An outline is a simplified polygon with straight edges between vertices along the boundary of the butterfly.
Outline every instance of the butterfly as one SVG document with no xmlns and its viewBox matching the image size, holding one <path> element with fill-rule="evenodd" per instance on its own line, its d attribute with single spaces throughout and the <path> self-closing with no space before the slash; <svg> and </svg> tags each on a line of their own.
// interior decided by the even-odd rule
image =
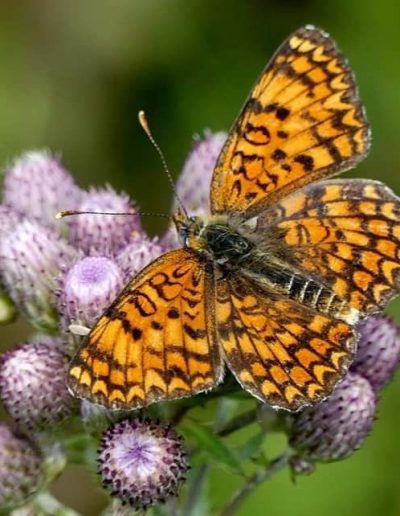
<svg viewBox="0 0 400 516">
<path fill-rule="evenodd" d="M 348 170 L 365 157 L 370 145 L 369 128 L 352 72 L 330 36 L 316 27 L 306 26 L 296 31 L 283 43 L 261 75 L 230 132 L 215 167 L 210 187 L 210 219 L 187 216 L 179 209 L 173 218 L 182 247 L 162 255 L 133 278 L 95 324 L 71 363 L 68 382 L 73 394 L 111 408 L 134 409 L 159 401 L 191 396 L 213 388 L 221 382 L 227 367 L 246 391 L 274 407 L 294 411 L 325 399 L 344 376 L 357 348 L 357 324 L 360 319 L 382 308 L 394 295 L 399 287 L 400 201 L 383 183 L 360 179 L 325 180 L 329 176 Z"/>
</svg>

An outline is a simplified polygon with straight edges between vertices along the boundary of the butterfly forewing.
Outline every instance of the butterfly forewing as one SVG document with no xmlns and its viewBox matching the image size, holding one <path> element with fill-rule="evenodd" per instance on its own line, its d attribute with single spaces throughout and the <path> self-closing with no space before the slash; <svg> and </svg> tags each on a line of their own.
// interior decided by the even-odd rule
<svg viewBox="0 0 400 516">
<path fill-rule="evenodd" d="M 347 169 L 364 157 L 369 147 L 369 134 L 365 115 L 361 106 L 353 76 L 345 60 L 330 37 L 319 29 L 312 27 L 305 27 L 300 29 L 284 42 L 259 79 L 231 132 L 218 160 L 213 176 L 210 195 L 212 213 L 224 213 L 241 212 L 245 218 L 254 216 L 284 196 L 308 183 Z"/>
<path fill-rule="evenodd" d="M 190 249 L 181 249 L 165 254 L 151 264 L 130 282 L 115 302 L 102 316 L 88 336 L 82 347 L 72 362 L 69 373 L 69 385 L 77 395 L 113 408 L 134 408 L 141 407 L 162 399 L 172 399 L 192 395 L 215 386 L 222 378 L 222 364 L 214 330 L 213 288 L 213 270 L 209 263 L 204 261 Z"/>
</svg>

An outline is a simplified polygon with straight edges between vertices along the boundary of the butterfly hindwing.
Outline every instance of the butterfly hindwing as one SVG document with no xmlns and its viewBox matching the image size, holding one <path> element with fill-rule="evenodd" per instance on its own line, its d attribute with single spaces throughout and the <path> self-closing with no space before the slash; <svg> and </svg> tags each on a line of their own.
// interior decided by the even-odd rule
<svg viewBox="0 0 400 516">
<path fill-rule="evenodd" d="M 258 225 L 255 234 L 260 246 L 263 236 L 266 232 L 279 237 L 279 245 L 287 260 L 295 266 L 321 279 L 339 296 L 364 315 L 382 308 L 398 290 L 400 282 L 400 201 L 388 187 L 377 181 L 357 179 L 348 180 L 344 179 L 320 182 L 306 187 L 282 200 L 258 218 Z"/>
<path fill-rule="evenodd" d="M 212 299 L 213 279 L 213 268 L 190 249 L 178 249 L 162 256 L 153 262 L 131 281 L 116 300 L 97 322 L 71 363 L 69 374 L 69 386 L 79 396 L 112 408 L 135 408 L 145 406 L 158 400 L 173 399 L 192 395 L 215 386 L 222 378 L 222 364 L 215 336 Z"/>
<path fill-rule="evenodd" d="M 241 212 L 247 217 L 254 216 L 279 199 L 306 184 L 352 167 L 365 156 L 369 147 L 369 131 L 364 112 L 360 103 L 353 75 L 345 60 L 330 37 L 318 28 L 304 26 L 285 41 L 262 74 L 245 105 L 229 136 L 218 160 L 213 176 L 210 196 L 212 213 L 224 213 Z"/>
<path fill-rule="evenodd" d="M 343 321 L 336 320 L 325 314 L 321 314 L 304 305 L 263 290 L 248 278 L 235 273 L 235 276 L 217 283 L 216 316 L 217 331 L 227 364 L 243 388 L 261 400 L 273 406 L 294 411 L 305 405 L 313 404 L 325 398 L 344 374 L 353 357 L 356 346 L 355 333 L 351 326 Z"/>
</svg>

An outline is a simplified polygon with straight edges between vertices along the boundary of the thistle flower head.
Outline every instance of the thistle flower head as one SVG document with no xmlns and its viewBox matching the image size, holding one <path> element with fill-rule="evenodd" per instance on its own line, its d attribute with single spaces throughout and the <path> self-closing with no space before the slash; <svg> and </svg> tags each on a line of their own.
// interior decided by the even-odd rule
<svg viewBox="0 0 400 516">
<path fill-rule="evenodd" d="M 193 147 L 187 158 L 177 183 L 177 192 L 184 205 L 190 214 L 204 216 L 209 214 L 209 198 L 210 186 L 212 175 L 216 162 L 227 136 L 225 132 L 212 133 L 207 131 L 203 139 L 200 139 L 194 143 Z M 172 248 L 176 247 L 178 243 L 174 229 L 172 228 L 167 231 L 162 240 L 162 244 L 167 248 Z M 174 212 L 177 208 L 177 202 L 175 199 L 173 207 Z"/>
<path fill-rule="evenodd" d="M 168 426 L 152 422 L 148 420 L 132 420 L 126 419 L 111 427 L 104 433 L 99 451 L 99 471 L 101 475 L 104 487 L 108 488 L 112 494 L 136 509 L 144 509 L 157 503 L 163 502 L 167 497 L 177 494 L 179 486 L 184 480 L 188 467 L 181 437 Z"/>
<path fill-rule="evenodd" d="M 94 254 L 114 256 L 124 248 L 130 241 L 132 235 L 142 231 L 139 217 L 135 210 L 134 205 L 125 194 L 118 194 L 110 187 L 100 189 L 93 188 L 84 194 L 78 207 L 78 211 L 84 211 L 114 213 L 128 213 L 133 215 L 104 215 L 88 214 L 70 217 L 68 223 L 70 230 L 70 240 L 73 245 L 78 247 L 87 254 Z"/>
<path fill-rule="evenodd" d="M 56 345 L 49 345 L 48 338 L 45 343 L 38 342 L 25 344 L 3 354 L 0 363 L 0 396 L 8 412 L 18 424 L 26 428 L 35 429 L 58 422 L 70 414 L 73 407 L 73 399 L 68 392 L 66 386 L 66 370 L 68 363 L 67 358 Z"/>
<path fill-rule="evenodd" d="M 61 227 L 55 217 L 57 211 L 77 208 L 81 195 L 81 191 L 76 185 L 72 177 L 62 166 L 58 158 L 47 151 L 31 151 L 25 153 L 16 160 L 6 172 L 4 180 L 3 202 L 14 210 L 45 225 L 57 228 Z"/>
<path fill-rule="evenodd" d="M 10 427 L 3 422 L 0 422 L 0 510 L 14 507 L 21 504 L 31 495 L 37 491 L 42 481 L 41 458 L 39 453 L 27 438 L 13 432 Z"/>
<path fill-rule="evenodd" d="M 383 387 L 391 378 L 400 361 L 400 328 L 389 317 L 382 315 L 372 315 L 361 322 L 359 326 L 360 336 L 356 358 L 351 366 L 351 370 L 359 374 L 368 380 L 376 392 Z"/>
<path fill-rule="evenodd" d="M 207 215 L 209 212 L 209 195 L 212 173 L 215 167 L 217 159 L 227 136 L 225 132 L 220 132 L 216 133 L 206 132 L 204 139 L 200 139 L 194 143 L 193 147 L 187 158 L 177 183 L 177 191 L 181 198 L 185 206 L 191 215 Z"/>
<path fill-rule="evenodd" d="M 313 407 L 309 407 L 290 417 L 290 443 L 305 460 L 324 461 L 330 461 L 342 459 L 350 455 L 361 446 L 372 427 L 376 410 L 376 396 L 368 380 L 357 374 L 350 372 L 329 398 L 320 404 Z"/>
<path fill-rule="evenodd" d="M 111 259 L 101 256 L 89 256 L 78 260 L 70 269 L 66 271 L 60 282 L 58 305 L 64 329 L 71 323 L 80 324 L 91 327 L 101 314 L 115 298 L 122 288 L 124 284 L 124 280 L 122 272 L 116 263 Z"/>
<path fill-rule="evenodd" d="M 54 328 L 56 324 L 55 297 L 56 281 L 60 268 L 71 262 L 76 252 L 53 231 L 40 225 L 36 222 L 24 219 L 18 222 L 11 230 L 7 230 L 7 219 L 4 214 L 0 221 L 5 221 L 0 228 L 0 269 L 4 286 L 11 298 L 36 326 Z M 9 216 L 14 219 L 14 212 Z"/>
<path fill-rule="evenodd" d="M 116 261 L 123 272 L 127 281 L 129 279 L 134 275 L 139 272 L 153 260 L 162 254 L 163 248 L 157 238 L 151 239 L 143 233 L 136 235 L 129 245 L 124 248 L 116 257 Z"/>
</svg>

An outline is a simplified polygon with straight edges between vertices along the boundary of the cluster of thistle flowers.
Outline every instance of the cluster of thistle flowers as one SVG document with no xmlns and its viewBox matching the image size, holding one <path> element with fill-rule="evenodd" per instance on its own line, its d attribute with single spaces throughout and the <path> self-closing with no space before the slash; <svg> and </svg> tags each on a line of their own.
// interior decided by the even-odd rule
<svg viewBox="0 0 400 516">
<path fill-rule="evenodd" d="M 178 245 L 174 232 L 170 230 L 160 239 L 149 237 L 144 231 L 134 203 L 124 194 L 118 194 L 109 187 L 85 191 L 78 187 L 58 159 L 49 152 L 27 152 L 14 162 L 5 173 L 2 205 L 0 209 L 0 263 L 1 277 L 0 316 L 4 324 L 11 319 L 14 305 L 32 324 L 37 332 L 30 340 L 3 354 L 0 361 L 0 398 L 14 423 L 0 423 L 0 508 L 18 506 L 29 500 L 38 500 L 52 477 L 48 472 L 49 457 L 43 438 L 65 419 L 77 413 L 91 430 L 101 410 L 86 402 L 79 403 L 67 392 L 65 378 L 68 361 L 79 340 L 70 330 L 72 326 L 89 329 L 130 278 L 161 253 Z M 400 354 L 399 330 L 388 317 L 377 315 L 369 318 L 360 327 L 361 336 L 358 355 L 349 373 L 330 398 L 321 404 L 292 416 L 287 429 L 293 451 L 291 465 L 296 473 L 307 473 L 315 462 L 342 459 L 361 445 L 371 428 L 376 414 L 379 391 L 389 380 L 397 366 Z M 98 466 L 104 486 L 120 500 L 138 508 L 148 507 L 176 494 L 185 477 L 188 466 L 182 439 L 169 425 L 135 417 L 134 412 L 132 417 L 116 418 L 109 413 L 105 419 L 112 424 L 102 432 L 98 452 Z M 224 133 L 209 134 L 195 144 L 178 179 L 178 192 L 189 212 L 195 214 L 207 214 L 210 179 L 217 157 L 226 137 Z M 60 210 L 122 212 L 132 214 L 127 216 L 83 215 L 57 220 L 54 215 Z"/>
</svg>

